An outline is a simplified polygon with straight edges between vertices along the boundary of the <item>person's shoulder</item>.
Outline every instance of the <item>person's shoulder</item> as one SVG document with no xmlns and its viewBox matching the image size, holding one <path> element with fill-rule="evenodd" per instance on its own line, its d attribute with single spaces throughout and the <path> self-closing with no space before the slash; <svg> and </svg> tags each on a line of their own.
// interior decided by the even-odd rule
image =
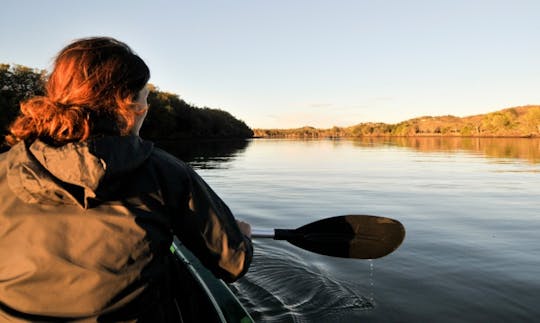
<svg viewBox="0 0 540 323">
<path fill-rule="evenodd" d="M 178 158 L 164 150 L 158 147 L 154 146 L 154 148 L 150 157 L 152 160 L 161 164 L 165 164 L 170 166 L 173 167 L 183 167 L 181 168 L 187 167 L 187 164 Z"/>
<path fill-rule="evenodd" d="M 0 151 L 0 161 L 6 160 L 5 159 L 8 154 L 9 150 L 3 150 L 5 151 Z"/>
<path fill-rule="evenodd" d="M 6 151 L 1 151 L 0 154 L 0 164 L 3 164 L 5 161 L 8 154 L 9 150 L 4 150 Z"/>
<path fill-rule="evenodd" d="M 191 177 L 193 171 L 189 165 L 180 159 L 160 148 L 155 146 L 149 158 L 153 164 L 157 166 L 160 171 L 170 175 L 174 177 L 178 176 L 187 177 Z"/>
</svg>

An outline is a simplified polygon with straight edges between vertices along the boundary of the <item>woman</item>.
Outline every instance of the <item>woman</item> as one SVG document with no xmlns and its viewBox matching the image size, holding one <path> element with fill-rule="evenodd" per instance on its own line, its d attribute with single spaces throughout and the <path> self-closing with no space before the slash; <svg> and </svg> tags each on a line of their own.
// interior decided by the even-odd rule
<svg viewBox="0 0 540 323">
<path fill-rule="evenodd" d="M 150 76 L 148 67 L 127 45 L 114 39 L 101 37 L 78 40 L 64 48 L 56 58 L 54 68 L 46 84 L 46 96 L 33 98 L 21 104 L 21 113 L 11 126 L 7 140 L 13 148 L 0 156 L 0 321 L 43 321 L 54 320 L 85 321 L 134 321 L 163 322 L 176 320 L 176 306 L 171 286 L 175 286 L 173 264 L 169 249 L 173 234 L 177 235 L 215 275 L 230 282 L 246 274 L 252 255 L 249 225 L 235 220 L 227 206 L 193 170 L 177 159 L 137 136 L 148 110 L 146 85 Z"/>
</svg>

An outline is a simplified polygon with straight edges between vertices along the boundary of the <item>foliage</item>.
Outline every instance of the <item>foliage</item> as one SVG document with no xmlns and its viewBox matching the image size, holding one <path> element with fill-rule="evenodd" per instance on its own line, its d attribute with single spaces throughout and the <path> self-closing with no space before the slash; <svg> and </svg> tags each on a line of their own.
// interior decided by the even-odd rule
<svg viewBox="0 0 540 323">
<path fill-rule="evenodd" d="M 359 137 L 376 137 L 383 136 L 406 137 L 431 136 L 453 136 L 476 137 L 540 137 L 540 106 L 524 106 L 506 109 L 486 114 L 460 118 L 451 115 L 438 117 L 426 116 L 412 119 L 395 124 L 375 123 L 362 123 L 351 127 L 324 129 L 317 129 L 309 127 L 294 129 L 254 129 L 255 137 L 276 137 L 309 138 Z"/>
<path fill-rule="evenodd" d="M 482 125 L 485 131 L 492 133 L 506 133 L 510 131 L 516 127 L 518 123 L 518 112 L 514 109 L 506 109 L 508 110 L 499 111 L 491 113 L 485 115 L 482 121 Z"/>
<path fill-rule="evenodd" d="M 152 139 L 204 138 L 246 138 L 254 136 L 252 130 L 242 121 L 237 119 L 227 112 L 219 109 L 199 108 L 189 104 L 174 94 L 159 91 L 157 87 L 150 85 L 149 103 L 150 107 L 145 123 L 141 131 L 141 136 Z M 0 64 L 0 135 L 4 136 L 7 132 L 9 125 L 19 113 L 19 106 L 20 102 L 30 97 L 44 94 L 44 85 L 46 81 L 46 71 L 33 69 L 19 65 Z"/>
<path fill-rule="evenodd" d="M 524 121 L 527 128 L 531 133 L 540 133 L 540 107 L 531 107 L 527 112 L 524 117 Z"/>
<path fill-rule="evenodd" d="M 42 70 L 33 69 L 19 65 L 10 66 L 9 64 L 0 64 L 0 135 L 4 136 L 7 132 L 7 125 L 11 123 L 18 114 L 19 110 L 19 102 L 30 97 L 37 95 L 43 95 L 44 91 L 44 83 L 46 71 Z"/>
<path fill-rule="evenodd" d="M 150 106 L 147 117 L 141 131 L 141 136 L 154 139 L 174 139 L 195 137 L 198 138 L 248 138 L 253 136 L 252 130 L 242 121 L 237 119 L 227 112 L 219 109 L 203 108 L 198 108 L 185 102 L 175 94 L 159 91 L 155 86 L 151 86 L 148 101 Z"/>
</svg>

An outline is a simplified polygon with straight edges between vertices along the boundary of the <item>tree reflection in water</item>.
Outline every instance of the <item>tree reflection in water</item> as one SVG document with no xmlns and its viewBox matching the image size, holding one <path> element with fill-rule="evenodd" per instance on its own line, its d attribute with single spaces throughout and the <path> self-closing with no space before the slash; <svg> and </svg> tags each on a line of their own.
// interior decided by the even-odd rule
<svg viewBox="0 0 540 323">
<path fill-rule="evenodd" d="M 354 139 L 354 144 L 360 146 L 384 145 L 411 148 L 421 152 L 448 152 L 463 151 L 477 153 L 490 158 L 498 158 L 519 159 L 528 161 L 529 163 L 536 164 L 540 163 L 540 138 L 497 138 L 467 137 L 379 137 L 375 138 L 371 137 L 367 138 Z"/>
<path fill-rule="evenodd" d="M 155 141 L 156 146 L 168 152 L 197 169 L 206 169 L 227 168 L 227 162 L 231 161 L 237 156 L 245 151 L 251 141 L 242 139 L 204 140 L 191 140 Z"/>
</svg>

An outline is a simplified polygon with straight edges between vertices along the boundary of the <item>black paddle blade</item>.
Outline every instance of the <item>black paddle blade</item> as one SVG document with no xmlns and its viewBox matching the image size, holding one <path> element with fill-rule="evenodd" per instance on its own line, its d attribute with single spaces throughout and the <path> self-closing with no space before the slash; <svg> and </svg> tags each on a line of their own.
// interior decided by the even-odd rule
<svg viewBox="0 0 540 323">
<path fill-rule="evenodd" d="M 275 229 L 275 240 L 286 240 L 299 247 L 320 254 L 337 257 L 364 259 L 375 259 L 388 255 L 399 247 L 405 238 L 405 229 L 399 221 L 384 217 L 361 215 L 347 215 L 323 219 L 303 226 L 294 230 L 285 230 Z"/>
</svg>

